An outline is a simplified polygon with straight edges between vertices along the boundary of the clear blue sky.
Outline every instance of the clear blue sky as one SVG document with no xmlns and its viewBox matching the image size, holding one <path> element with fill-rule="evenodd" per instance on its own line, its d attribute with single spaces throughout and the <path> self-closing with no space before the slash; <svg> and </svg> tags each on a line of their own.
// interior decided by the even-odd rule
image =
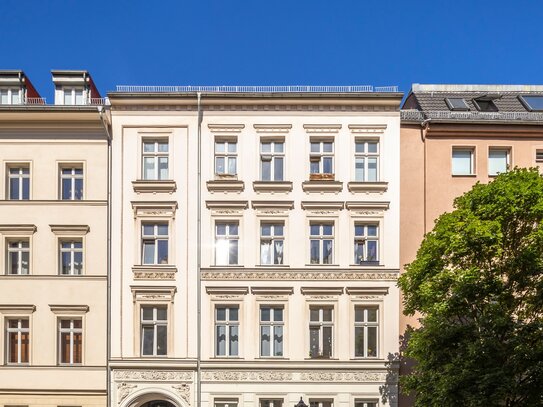
<svg viewBox="0 0 543 407">
<path fill-rule="evenodd" d="M 543 3 L 539 0 L 494 1 L 472 0 L 395 1 L 377 0 L 145 0 L 0 0 L 0 69 L 23 69 L 43 96 L 52 99 L 51 69 L 89 69 L 102 95 L 119 84 L 148 85 L 397 85 L 406 93 L 412 83 L 502 83 L 543 84 Z"/>
</svg>

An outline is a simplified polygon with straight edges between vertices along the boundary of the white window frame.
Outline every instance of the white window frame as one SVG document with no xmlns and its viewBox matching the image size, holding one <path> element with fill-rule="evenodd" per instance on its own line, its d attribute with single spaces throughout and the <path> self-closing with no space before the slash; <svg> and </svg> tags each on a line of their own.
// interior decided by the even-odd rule
<svg viewBox="0 0 543 407">
<path fill-rule="evenodd" d="M 57 321 L 58 325 L 58 361 L 59 365 L 82 365 L 83 363 L 84 338 L 83 329 L 83 318 L 65 317 L 59 317 Z M 61 339 L 63 333 L 69 333 L 70 337 L 70 362 L 62 362 L 62 344 Z M 75 351 L 74 346 L 74 334 L 78 333 L 82 334 L 81 335 L 81 362 L 74 363 L 74 355 Z M 70 328 L 62 328 L 62 321 L 70 321 Z M 81 328 L 74 328 L 74 321 L 81 321 Z"/>
<path fill-rule="evenodd" d="M 260 265 L 281 265 L 285 264 L 285 223 L 280 221 L 262 220 L 260 224 Z M 262 254 L 264 242 L 265 243 L 269 244 L 270 256 L 271 262 L 267 263 L 264 262 L 263 253 Z M 262 233 L 263 227 L 265 225 L 269 225 L 270 229 L 270 235 L 265 237 Z M 276 242 L 282 242 L 281 249 L 282 247 L 282 252 L 279 257 L 276 248 Z M 281 226 L 283 229 L 283 234 L 276 234 L 275 231 L 277 226 Z"/>
<path fill-rule="evenodd" d="M 215 237 L 215 265 L 222 266 L 231 266 L 240 264 L 240 243 L 239 245 L 240 237 L 240 222 L 237 220 L 216 220 L 214 225 Z M 230 257 L 230 246 L 232 242 L 236 242 L 237 248 L 237 262 L 234 263 Z M 219 255 L 218 257 L 219 250 L 226 250 L 226 260 L 225 264 L 219 262 Z M 225 225 L 225 235 L 218 235 L 218 225 Z M 237 228 L 237 234 L 230 233 L 231 226 L 233 226 L 234 224 Z"/>
<path fill-rule="evenodd" d="M 329 359 L 333 358 L 335 353 L 334 349 L 335 337 L 334 333 L 335 315 L 334 317 L 335 309 L 334 305 L 320 305 L 316 304 L 314 305 L 310 305 L 309 310 L 309 358 L 314 359 Z M 316 329 L 314 328 L 317 327 L 319 331 L 319 344 L 318 355 L 312 354 L 311 347 L 311 331 Z M 324 327 L 329 327 L 331 332 L 330 355 L 326 356 L 324 354 Z M 311 320 L 311 310 L 318 310 L 318 314 L 319 316 L 318 321 Z M 324 321 L 324 310 L 331 310 L 331 321 Z"/>
<path fill-rule="evenodd" d="M 29 200 L 31 196 L 31 172 L 29 164 L 8 164 L 6 170 L 7 168 L 7 200 Z M 19 198 L 11 198 L 11 179 L 17 179 L 19 187 Z M 28 180 L 28 197 L 24 197 L 23 187 L 25 179 Z M 15 175 L 10 172 L 15 169 L 19 171 Z M 24 173 L 25 168 L 29 173 Z"/>
<path fill-rule="evenodd" d="M 511 147 L 505 146 L 490 146 L 488 149 L 488 159 L 487 163 L 488 169 L 488 176 L 493 177 L 494 177 L 500 174 L 498 172 L 494 173 L 491 173 L 490 168 L 490 156 L 492 152 L 505 152 L 506 166 L 505 172 L 510 170 L 511 164 Z"/>
<path fill-rule="evenodd" d="M 6 364 L 11 365 L 30 365 L 30 348 L 31 344 L 30 331 L 30 318 L 12 317 L 5 318 L 6 330 Z M 15 332 L 17 335 L 17 348 L 18 352 L 17 357 L 17 361 L 11 361 L 9 360 L 11 353 L 11 345 L 10 334 Z M 28 353 L 27 357 L 28 361 L 26 362 L 22 362 L 22 334 L 26 334 L 24 333 L 28 334 L 28 347 L 27 351 Z M 17 327 L 13 328 L 9 327 L 10 321 L 17 321 Z M 28 322 L 28 327 L 23 329 L 22 325 L 23 320 Z"/>
<path fill-rule="evenodd" d="M 83 200 L 85 188 L 84 187 L 84 172 L 83 165 L 61 165 L 59 172 L 60 177 L 60 181 L 59 192 L 60 190 L 59 199 L 62 200 Z M 69 198 L 64 198 L 64 191 L 63 189 L 64 185 L 63 180 L 66 179 L 70 180 L 71 188 L 71 193 Z M 81 197 L 79 198 L 76 197 L 76 180 L 81 180 L 82 186 Z M 64 174 L 63 171 L 66 170 L 70 170 L 70 174 Z M 81 174 L 76 173 L 77 170 L 81 170 Z"/>
<path fill-rule="evenodd" d="M 374 304 L 356 304 L 354 308 L 354 328 L 353 332 L 354 338 L 354 357 L 362 359 L 378 359 L 380 354 L 380 320 L 381 316 L 380 307 Z M 368 355 L 368 332 L 369 328 L 375 328 L 375 335 L 376 343 L 375 356 Z M 362 328 L 364 336 L 363 355 L 357 355 L 356 336 L 356 328 Z M 370 309 L 376 311 L 376 321 L 368 321 L 368 312 Z M 363 310 L 363 321 L 356 321 L 356 310 Z"/>
<path fill-rule="evenodd" d="M 23 104 L 22 91 L 20 88 L 14 87 L 1 87 L 0 90 L 0 104 L 5 105 L 16 105 Z M 4 94 L 7 95 L 8 103 L 3 103 L 2 104 L 1 99 Z M 16 99 L 18 100 L 14 101 L 14 97 L 18 98 Z"/>
<path fill-rule="evenodd" d="M 12 237 L 10 238 L 6 238 L 5 245 L 6 243 L 6 275 L 29 275 L 31 267 L 31 255 L 30 238 L 18 237 Z M 13 274 L 11 272 L 12 268 L 11 259 L 11 253 L 17 253 L 17 273 Z M 23 253 L 28 253 L 28 273 L 22 273 Z M 11 247 L 9 246 L 14 243 L 18 245 L 15 247 Z M 26 247 L 24 247 L 24 243 L 26 243 Z"/>
<path fill-rule="evenodd" d="M 466 146 L 453 146 L 451 152 L 451 174 L 454 176 L 472 176 L 476 174 L 475 164 L 476 152 L 474 147 Z M 454 153 L 457 152 L 461 152 L 461 151 L 470 153 L 470 174 L 455 172 L 454 163 Z"/>
<path fill-rule="evenodd" d="M 239 357 L 241 341 L 241 326 L 240 322 L 241 316 L 241 307 L 237 304 L 216 304 L 214 308 L 214 353 L 215 357 L 227 358 L 232 357 Z M 238 337 L 237 354 L 231 354 L 232 350 L 230 346 L 230 327 L 237 326 L 237 335 Z M 224 354 L 219 354 L 218 327 L 223 325 L 225 328 L 225 348 Z M 225 309 L 225 320 L 218 320 L 218 309 Z M 231 309 L 237 309 L 237 320 L 231 320 L 230 315 Z"/>
<path fill-rule="evenodd" d="M 354 178 L 355 182 L 380 182 L 380 140 L 374 138 L 370 139 L 362 138 L 355 138 L 355 174 Z M 369 159 L 373 159 L 371 158 L 376 158 L 376 175 L 375 179 L 369 179 Z M 357 179 L 357 170 L 356 166 L 359 159 L 364 159 L 364 175 L 363 179 Z M 377 152 L 369 152 L 369 144 L 377 144 Z M 364 152 L 357 152 L 357 144 L 364 144 Z"/>
<path fill-rule="evenodd" d="M 335 165 L 334 161 L 335 149 L 335 140 L 331 139 L 322 140 L 320 139 L 310 139 L 310 174 L 335 174 Z M 324 172 L 324 159 L 331 159 L 331 172 Z M 324 152 L 324 144 L 331 144 L 332 148 L 332 152 Z M 312 171 L 311 164 L 318 161 L 318 172 Z M 319 144 L 319 151 L 312 151 L 312 144 Z"/>
<path fill-rule="evenodd" d="M 235 177 L 239 173 L 238 164 L 238 144 L 237 139 L 215 139 L 213 146 L 214 146 L 214 174 L 217 176 Z M 224 171 L 219 173 L 217 162 L 220 157 L 224 160 Z M 234 160 L 235 172 L 230 172 L 230 160 Z M 218 151 L 217 145 L 223 145 L 224 151 Z M 230 145 L 233 145 L 235 151 L 229 151 Z"/>
<path fill-rule="evenodd" d="M 214 399 L 213 406 L 216 407 L 238 407 L 239 401 L 238 399 L 222 398 L 216 398 L 218 399 Z"/>
<path fill-rule="evenodd" d="M 380 260 L 380 243 L 381 239 L 380 234 L 380 227 L 379 222 L 363 221 L 356 221 L 353 228 L 354 240 L 353 249 L 354 265 L 379 264 Z M 376 242 L 376 260 L 368 260 L 368 254 L 367 243 L 371 241 Z M 360 260 L 357 259 L 357 245 L 363 245 L 363 258 Z M 368 226 L 372 226 L 376 228 L 376 236 L 370 236 L 367 231 Z M 363 231 L 364 231 L 362 235 L 356 235 L 356 227 L 363 227 Z"/>
<path fill-rule="evenodd" d="M 309 263 L 312 265 L 327 265 L 334 264 L 335 258 L 335 222 L 327 220 L 311 220 L 309 223 Z M 319 262 L 312 262 L 311 251 L 311 241 L 319 241 Z M 324 242 L 330 240 L 332 244 L 331 253 L 331 260 L 324 264 Z M 332 235 L 325 235 L 323 229 L 324 226 L 332 226 Z M 319 234 L 317 235 L 311 234 L 311 230 L 312 226 L 319 226 Z"/>
<path fill-rule="evenodd" d="M 68 105 L 72 106 L 81 105 L 86 105 L 86 93 L 84 88 L 83 87 L 79 87 L 75 86 L 77 87 L 63 87 L 62 90 L 62 97 L 63 105 Z M 81 94 L 81 103 L 77 103 L 77 94 L 80 90 Z M 66 97 L 69 95 L 71 103 L 66 103 Z"/>
<path fill-rule="evenodd" d="M 334 405 L 334 400 L 329 398 L 310 398 L 309 401 L 309 407 L 333 407 Z"/>
<path fill-rule="evenodd" d="M 170 169 L 170 145 L 169 138 L 149 138 L 143 137 L 141 144 L 142 153 L 141 160 L 141 174 L 142 180 L 151 181 L 158 181 L 171 180 Z M 146 179 L 145 164 L 146 159 L 151 159 L 153 163 L 154 167 L 153 175 Z M 165 178 L 161 178 L 159 162 L 166 157 L 167 171 L 167 175 Z M 153 151 L 145 151 L 145 144 L 153 144 Z M 159 145 L 166 144 L 168 151 L 160 151 Z"/>
<path fill-rule="evenodd" d="M 354 403 L 354 407 L 379 407 L 379 403 L 378 399 L 371 399 L 365 398 L 361 399 L 357 398 Z"/>
<path fill-rule="evenodd" d="M 168 354 L 169 340 L 168 317 L 168 305 L 142 304 L 140 307 L 140 356 L 145 357 L 149 356 L 156 357 L 166 357 Z M 144 328 L 153 326 L 153 354 L 144 354 Z M 166 327 L 166 353 L 158 355 L 158 326 Z M 153 320 L 144 319 L 144 309 L 151 308 L 153 313 Z M 165 309 L 166 319 L 158 319 L 158 309 Z"/>
<path fill-rule="evenodd" d="M 170 225 L 168 221 L 142 221 L 140 225 L 141 231 L 141 265 L 148 265 L 171 264 L 170 255 L 171 252 L 170 247 Z M 165 240 L 167 243 L 167 263 L 159 263 L 158 242 Z M 154 242 L 154 248 L 153 261 L 149 263 L 145 263 L 145 242 Z M 144 231 L 146 226 L 153 226 L 153 235 L 146 235 Z M 159 226 L 167 226 L 167 234 L 163 235 L 159 234 Z"/>
<path fill-rule="evenodd" d="M 264 138 L 260 140 L 260 181 L 270 182 L 285 181 L 285 144 L 284 140 L 268 140 Z M 264 179 L 263 172 L 263 164 L 266 160 L 270 162 L 270 179 Z M 282 175 L 281 179 L 275 179 L 275 170 L 276 162 L 280 159 L 281 161 Z M 270 144 L 270 152 L 263 152 L 263 144 Z M 281 152 L 276 152 L 275 148 L 279 143 L 283 146 Z"/>
<path fill-rule="evenodd" d="M 59 275 L 82 275 L 84 272 L 84 244 L 82 238 L 63 238 L 59 240 Z M 70 273 L 63 273 L 63 253 L 70 253 Z M 76 274 L 75 261 L 75 257 L 76 253 L 81 253 L 81 272 Z M 76 243 L 81 243 L 81 248 L 75 247 Z M 69 247 L 63 247 L 63 244 L 69 244 Z"/>
<path fill-rule="evenodd" d="M 260 354 L 259 352 L 261 358 L 280 358 L 284 357 L 285 351 L 285 307 L 282 305 L 260 305 L 259 310 L 259 342 Z M 262 331 L 263 327 L 269 327 L 270 333 L 270 355 L 263 355 L 262 344 Z M 282 346 L 282 351 L 280 355 L 276 354 L 275 343 L 274 339 L 276 326 L 281 328 Z M 270 310 L 270 321 L 262 321 L 262 309 L 266 308 Z M 282 311 L 282 317 L 280 321 L 275 321 L 275 314 L 274 310 L 279 309 Z"/>
</svg>

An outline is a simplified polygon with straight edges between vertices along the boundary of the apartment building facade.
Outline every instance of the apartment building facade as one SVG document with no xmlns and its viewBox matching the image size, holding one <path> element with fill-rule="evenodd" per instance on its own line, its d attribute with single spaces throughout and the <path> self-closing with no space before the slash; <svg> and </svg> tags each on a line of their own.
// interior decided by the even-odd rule
<svg viewBox="0 0 543 407">
<path fill-rule="evenodd" d="M 54 105 L 41 98 L 23 71 L 0 71 L 0 207 L 0 264 L 4 265 L 0 279 L 0 406 L 102 406 L 106 404 L 107 344 L 107 233 L 108 138 L 106 128 L 98 108 L 90 105 L 90 90 L 85 97 L 69 99 L 67 93 L 87 91 L 92 80 L 86 71 L 53 71 L 53 78 L 57 88 Z M 96 92 L 94 104 L 102 105 Z"/>
<path fill-rule="evenodd" d="M 110 94 L 113 137 L 111 311 L 110 406 L 201 405 L 206 407 L 277 406 L 296 404 L 301 398 L 313 407 L 341 406 L 373 407 L 397 405 L 397 366 L 388 359 L 398 352 L 399 294 L 395 284 L 399 271 L 399 157 L 400 93 L 360 89 L 170 88 L 143 88 L 122 87 Z"/>
<path fill-rule="evenodd" d="M 543 86 L 489 85 L 424 85 L 414 84 L 402 107 L 400 181 L 401 185 L 400 260 L 402 266 L 413 261 L 424 234 L 432 230 L 435 221 L 442 213 L 452 210 L 454 198 L 469 190 L 477 182 L 488 183 L 498 174 L 514 167 L 541 167 L 543 160 Z M 417 326 L 417 317 L 405 317 L 402 312 L 400 331 L 401 336 L 408 325 Z M 409 399 L 401 397 L 400 406 L 412 405 Z"/>
</svg>

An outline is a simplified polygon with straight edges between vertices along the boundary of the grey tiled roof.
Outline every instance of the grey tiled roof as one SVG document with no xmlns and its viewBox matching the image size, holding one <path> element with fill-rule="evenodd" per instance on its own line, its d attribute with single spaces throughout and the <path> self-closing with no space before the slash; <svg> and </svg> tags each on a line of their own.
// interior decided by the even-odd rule
<svg viewBox="0 0 543 407">
<path fill-rule="evenodd" d="M 451 121 L 508 121 L 521 122 L 526 121 L 533 122 L 543 121 L 543 112 L 531 112 L 527 110 L 518 97 L 524 95 L 543 96 L 543 87 L 539 86 L 481 85 L 414 85 L 402 108 L 402 119 L 408 121 L 416 121 L 421 118 Z M 497 108 L 498 112 L 480 112 L 473 102 L 475 98 L 490 96 Z M 446 103 L 445 98 L 463 98 L 469 107 L 469 111 L 451 111 Z"/>
</svg>

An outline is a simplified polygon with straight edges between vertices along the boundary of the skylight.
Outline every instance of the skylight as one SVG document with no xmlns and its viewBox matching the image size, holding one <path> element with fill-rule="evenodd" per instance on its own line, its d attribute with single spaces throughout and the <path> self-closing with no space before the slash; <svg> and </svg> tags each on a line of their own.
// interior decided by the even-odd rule
<svg viewBox="0 0 543 407">
<path fill-rule="evenodd" d="M 457 111 L 467 111 L 470 109 L 469 108 L 466 102 L 463 98 L 446 98 L 445 100 L 450 110 Z"/>
<path fill-rule="evenodd" d="M 497 112 L 498 108 L 490 97 L 483 97 L 479 98 L 473 99 L 473 102 L 476 107 L 479 111 L 486 112 Z"/>
<path fill-rule="evenodd" d="M 535 95 L 530 96 L 526 95 L 521 95 L 523 96 L 519 96 L 519 99 L 527 110 L 532 111 L 543 111 L 543 95 L 539 95 L 535 96 Z"/>
</svg>

